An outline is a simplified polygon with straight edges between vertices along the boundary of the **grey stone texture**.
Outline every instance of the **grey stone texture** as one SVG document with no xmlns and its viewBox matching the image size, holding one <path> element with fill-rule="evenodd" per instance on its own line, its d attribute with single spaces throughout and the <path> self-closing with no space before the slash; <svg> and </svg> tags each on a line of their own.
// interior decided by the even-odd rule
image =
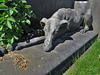
<svg viewBox="0 0 100 75">
<path fill-rule="evenodd" d="M 35 45 L 42 43 L 43 43 L 43 42 L 45 38 L 46 37 L 42 36 L 40 37 L 36 37 L 29 40 L 27 40 L 23 42 L 16 43 L 9 45 L 8 49 L 9 47 L 9 50 L 13 51 L 16 50 L 24 49 L 23 48 Z"/>
<path fill-rule="evenodd" d="M 43 42 L 45 38 L 44 36 L 40 36 L 42 37 L 37 37 L 24 42 L 22 42 L 18 43 L 16 47 L 15 46 L 15 50 L 19 50 L 26 47 L 31 46 L 38 44 L 44 43 Z"/>
<path fill-rule="evenodd" d="M 81 8 L 85 10 L 86 8 L 86 4 L 87 6 L 88 1 L 75 1 L 74 4 L 74 9 L 78 9 Z"/>
<path fill-rule="evenodd" d="M 89 0 L 91 9 L 92 9 L 93 15 L 93 28 L 96 32 L 100 33 L 100 0 Z"/>
<path fill-rule="evenodd" d="M 0 62 L 0 75 L 9 75 L 7 74 L 12 75 L 50 75 L 51 72 L 51 75 L 56 75 L 58 71 L 59 73 L 61 69 L 66 66 L 67 67 L 68 67 L 72 60 L 74 55 L 76 54 L 77 55 L 76 51 L 77 52 L 82 52 L 83 48 L 84 50 L 84 45 L 86 49 L 87 48 L 90 46 L 92 40 L 93 43 L 93 38 L 94 40 L 97 36 L 97 34 L 96 33 L 92 31 L 89 31 L 84 34 L 78 33 L 80 32 L 75 32 L 68 34 L 67 34 L 60 39 L 59 38 L 57 42 L 56 40 L 56 45 L 58 42 L 58 44 L 55 49 L 50 52 L 44 52 L 43 47 L 42 49 L 43 44 L 37 45 L 22 49 L 20 52 L 21 53 L 28 59 L 30 60 L 30 65 L 29 63 L 28 69 L 27 71 L 23 71 L 19 69 L 18 68 L 18 67 L 13 65 L 11 61 L 4 61 Z"/>
</svg>

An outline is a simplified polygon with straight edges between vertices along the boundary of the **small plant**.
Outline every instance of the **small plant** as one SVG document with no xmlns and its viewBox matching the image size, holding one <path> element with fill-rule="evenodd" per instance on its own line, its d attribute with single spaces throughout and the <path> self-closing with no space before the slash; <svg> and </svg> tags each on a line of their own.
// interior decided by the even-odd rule
<svg viewBox="0 0 100 75">
<path fill-rule="evenodd" d="M 35 14 L 30 9 L 31 6 L 29 5 L 24 4 L 27 3 L 26 0 L 0 0 L 0 43 L 4 46 L 10 46 L 8 45 L 14 43 L 14 41 L 19 39 L 19 37 L 20 39 L 22 35 L 25 31 L 27 33 L 31 31 L 32 30 L 29 26 L 31 23 L 29 19 L 33 17 L 35 18 Z"/>
</svg>

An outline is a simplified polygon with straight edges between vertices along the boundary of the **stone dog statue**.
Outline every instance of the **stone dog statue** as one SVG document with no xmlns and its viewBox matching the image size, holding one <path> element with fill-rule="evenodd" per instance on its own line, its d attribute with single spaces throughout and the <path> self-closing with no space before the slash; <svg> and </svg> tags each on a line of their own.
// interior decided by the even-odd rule
<svg viewBox="0 0 100 75">
<path fill-rule="evenodd" d="M 89 9 L 85 11 L 84 11 L 81 9 L 76 9 L 78 10 L 74 9 L 66 8 L 62 8 L 60 9 L 52 15 L 49 19 L 45 18 L 43 18 L 40 22 L 41 25 L 45 33 L 45 39 L 43 47 L 46 52 L 52 50 L 52 45 L 54 40 L 59 37 L 63 35 L 64 33 L 69 32 L 70 32 L 80 29 L 81 24 L 83 24 L 83 26 L 84 28 L 80 30 L 81 33 L 85 33 L 92 25 L 92 14 L 91 9 Z"/>
</svg>

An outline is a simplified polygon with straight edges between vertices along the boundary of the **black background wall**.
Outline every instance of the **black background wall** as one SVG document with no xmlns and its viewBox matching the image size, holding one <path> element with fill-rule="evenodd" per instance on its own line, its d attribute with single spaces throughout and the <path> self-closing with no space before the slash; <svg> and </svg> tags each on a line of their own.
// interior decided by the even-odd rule
<svg viewBox="0 0 100 75">
<path fill-rule="evenodd" d="M 55 12 L 60 8 L 73 8 L 74 4 L 74 0 L 27 0 L 28 3 L 26 3 L 31 5 L 31 9 L 33 10 L 36 15 L 36 19 L 32 19 L 32 22 L 31 27 L 35 29 L 40 29 L 41 27 L 40 28 L 40 23 L 39 23 L 42 18 L 44 17 L 48 18 Z"/>
<path fill-rule="evenodd" d="M 32 7 L 30 8 L 33 10 L 37 17 L 37 20 L 41 20 L 41 18 L 45 17 L 49 18 L 52 14 L 60 8 L 73 8 L 73 2 L 74 4 L 73 0 L 26 0 L 28 1 L 28 5 L 29 3 Z"/>
</svg>

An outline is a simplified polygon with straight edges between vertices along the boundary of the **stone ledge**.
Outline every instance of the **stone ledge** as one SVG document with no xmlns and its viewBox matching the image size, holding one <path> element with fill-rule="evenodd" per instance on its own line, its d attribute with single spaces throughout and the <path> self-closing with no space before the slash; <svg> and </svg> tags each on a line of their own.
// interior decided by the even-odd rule
<svg viewBox="0 0 100 75">
<path fill-rule="evenodd" d="M 87 33 L 82 34 L 78 32 L 70 34 L 67 34 L 56 42 L 54 43 L 59 44 L 50 52 L 44 52 L 43 47 L 42 49 L 43 44 L 38 45 L 22 49 L 20 52 L 27 58 L 31 61 L 30 62 L 29 69 L 26 71 L 22 71 L 18 69 L 15 69 L 15 65 L 14 67 L 11 62 L 7 62 L 7 61 L 1 63 L 0 61 L 0 74 L 3 75 L 9 75 L 7 74 L 12 75 L 10 74 L 15 75 L 50 75 L 51 72 L 51 75 L 54 75 L 58 73 L 56 72 L 59 72 L 62 68 L 66 66 L 68 67 L 69 65 L 72 61 L 73 56 L 78 52 L 82 52 L 83 48 L 84 50 L 84 45 L 85 45 L 87 49 L 89 47 L 89 43 L 90 45 L 92 40 L 93 41 L 97 36 L 97 34 L 96 33 L 92 31 L 88 31 Z M 43 58 L 45 59 L 42 59 Z"/>
</svg>

